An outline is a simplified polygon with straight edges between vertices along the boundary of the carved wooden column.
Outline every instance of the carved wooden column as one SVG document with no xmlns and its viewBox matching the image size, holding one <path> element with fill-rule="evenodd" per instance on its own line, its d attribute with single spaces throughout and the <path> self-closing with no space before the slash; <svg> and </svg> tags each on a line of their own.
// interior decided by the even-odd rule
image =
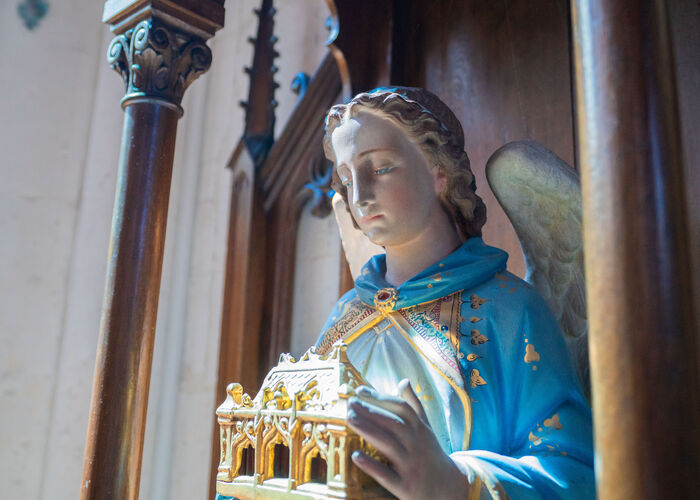
<svg viewBox="0 0 700 500">
<path fill-rule="evenodd" d="M 177 122 L 182 113 L 181 100 L 188 85 L 208 69 L 211 62 L 211 52 L 204 42 L 223 26 L 223 0 L 160 0 L 146 1 L 110 0 L 105 3 L 104 19 L 116 34 L 108 53 L 109 62 L 124 78 L 127 93 L 122 100 L 125 116 L 108 260 L 106 284 L 94 380 L 80 499 L 137 499 L 138 495 L 150 376 Z"/>
<path fill-rule="evenodd" d="M 584 206 L 584 236 L 590 332 L 591 370 L 596 447 L 598 494 L 601 499 L 695 498 L 700 490 L 700 437 L 698 366 L 690 274 L 676 90 L 666 3 L 660 0 L 583 0 L 572 3 L 575 60 L 577 121 Z"/>
</svg>

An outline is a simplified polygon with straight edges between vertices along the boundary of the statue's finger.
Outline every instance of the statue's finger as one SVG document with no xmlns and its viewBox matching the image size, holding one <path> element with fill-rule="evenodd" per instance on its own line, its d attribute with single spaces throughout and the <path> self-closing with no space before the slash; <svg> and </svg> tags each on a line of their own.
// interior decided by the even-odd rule
<svg viewBox="0 0 700 500">
<path fill-rule="evenodd" d="M 408 379 L 402 379 L 398 385 L 398 393 L 413 409 L 421 420 L 429 427 L 430 427 L 425 410 Z"/>
<path fill-rule="evenodd" d="M 357 400 L 351 404 L 348 413 L 348 423 L 351 428 L 370 443 L 382 455 L 392 463 L 397 464 L 404 460 L 408 452 L 404 442 L 411 439 L 412 433 L 406 427 L 403 421 L 379 408 L 373 408 L 365 403 Z M 400 432 L 404 430 L 409 432 Z"/>
<path fill-rule="evenodd" d="M 383 487 L 400 498 L 402 482 L 398 474 L 390 467 L 360 451 L 355 451 L 351 456 L 353 463 L 364 472 L 376 480 Z"/>
<path fill-rule="evenodd" d="M 378 393 L 377 391 L 362 385 L 356 392 L 357 396 L 361 400 L 381 408 L 396 415 L 410 425 L 416 424 L 420 414 L 416 412 L 414 408 L 404 399 L 400 397 Z"/>
</svg>

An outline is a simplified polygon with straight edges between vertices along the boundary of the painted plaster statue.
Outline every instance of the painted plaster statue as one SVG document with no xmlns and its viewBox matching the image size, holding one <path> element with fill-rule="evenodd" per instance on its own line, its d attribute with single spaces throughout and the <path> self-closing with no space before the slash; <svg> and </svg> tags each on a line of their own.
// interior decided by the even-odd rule
<svg viewBox="0 0 700 500">
<path fill-rule="evenodd" d="M 352 462 L 400 499 L 594 499 L 591 410 L 579 380 L 586 380 L 585 323 L 579 212 L 575 177 L 564 162 L 540 146 L 529 142 L 507 145 L 492 156 L 487 167 L 489 181 L 520 237 L 528 270 L 525 282 L 506 270 L 507 253 L 482 242 L 481 229 L 487 218 L 484 204 L 476 194 L 460 123 L 447 106 L 434 95 L 422 89 L 393 87 L 356 95 L 348 104 L 333 106 L 328 115 L 324 145 L 327 157 L 334 163 L 334 187 L 346 202 L 354 226 L 386 253 L 370 258 L 357 277 L 354 288 L 336 303 L 314 349 L 321 355 L 339 341 L 345 342 L 347 357 L 373 388 L 361 388 L 350 401 L 348 423 L 387 459 L 383 462 L 357 451 Z"/>
<path fill-rule="evenodd" d="M 591 414 L 557 319 L 565 325 L 574 346 L 580 345 L 585 330 L 580 269 L 580 235 L 576 241 L 576 214 L 569 201 L 552 199 L 569 196 L 562 161 L 535 144 L 515 144 L 496 153 L 489 163 L 489 179 L 523 239 L 529 280 L 537 282 L 555 302 L 557 316 L 533 287 L 506 271 L 507 253 L 484 244 L 480 236 L 486 217 L 484 204 L 476 194 L 459 120 L 436 96 L 422 89 L 390 88 L 356 96 L 348 104 L 332 107 L 327 118 L 326 154 L 334 163 L 338 192 L 345 198 L 355 224 L 372 242 L 385 248 L 386 254 L 370 258 L 355 282 L 355 288 L 339 300 L 315 348 L 322 353 L 341 338 L 347 345 L 348 357 L 375 389 L 359 392 L 352 405 L 351 425 L 389 460 L 388 466 L 357 452 L 352 461 L 401 499 L 476 498 L 594 498 Z M 541 180 L 531 171 L 549 169 Z M 585 351 L 575 364 L 585 366 Z"/>
</svg>

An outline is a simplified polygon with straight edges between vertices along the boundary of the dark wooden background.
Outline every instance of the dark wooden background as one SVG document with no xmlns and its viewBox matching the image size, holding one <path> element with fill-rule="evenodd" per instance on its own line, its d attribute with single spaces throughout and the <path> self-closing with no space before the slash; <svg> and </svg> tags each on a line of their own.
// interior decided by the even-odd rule
<svg viewBox="0 0 700 500">
<path fill-rule="evenodd" d="M 571 12 L 568 0 L 326 0 L 332 10 L 331 25 L 337 32 L 329 51 L 338 64 L 342 85 L 321 67 L 318 74 L 328 78 L 323 99 L 305 98 L 288 127 L 320 126 L 326 97 L 345 96 L 388 84 L 424 87 L 438 95 L 452 108 L 464 127 L 467 152 L 477 181 L 477 191 L 487 204 L 488 217 L 483 236 L 486 242 L 510 252 L 509 269 L 522 277 L 525 271 L 518 239 L 487 185 L 484 169 L 490 154 L 509 141 L 528 139 L 542 143 L 576 169 L 577 145 L 576 141 Z M 252 378 L 264 376 L 280 353 L 289 349 L 294 253 L 298 220 L 305 195 L 299 195 L 309 160 L 321 154 L 306 139 L 296 148 L 298 133 L 288 129 L 256 175 L 251 169 L 244 188 L 247 211 L 232 202 L 231 240 L 223 316 L 217 402 L 223 401 L 223 386 L 234 380 L 247 381 L 246 390 L 255 391 Z M 700 156 L 700 3 L 696 0 L 674 0 L 668 2 L 673 43 L 683 147 L 688 231 L 690 240 L 696 324 L 700 324 Z M 255 263 L 255 274 L 238 282 L 230 280 L 241 262 Z M 266 238 L 253 239 L 250 223 L 255 219 L 258 228 L 266 228 Z M 283 189 L 276 173 L 282 167 L 293 182 Z M 341 270 L 341 283 L 349 287 L 346 268 Z M 320 141 L 321 130 L 303 135 Z M 233 244 L 233 234 L 249 240 Z M 215 431 L 214 469 L 218 449 Z M 265 293 L 249 293 L 252 285 Z M 597 224 L 595 217 L 584 223 Z"/>
<path fill-rule="evenodd" d="M 574 166 L 574 143 L 568 2 L 559 0 L 509 0 L 500 2 L 473 0 L 474 1 L 396 2 L 392 73 L 393 83 L 425 87 L 438 95 L 453 109 L 464 127 L 466 148 L 477 183 L 477 191 L 487 204 L 487 223 L 484 229 L 484 238 L 488 243 L 505 249 L 510 253 L 509 268 L 518 275 L 524 276 L 524 264 L 516 235 L 487 185 L 484 169 L 489 156 L 498 148 L 509 141 L 531 139 L 543 144 Z"/>
<path fill-rule="evenodd" d="M 517 236 L 487 185 L 484 170 L 487 159 L 499 147 L 512 140 L 533 139 L 553 151 L 575 168 L 576 151 L 572 67 L 571 13 L 567 0 L 437 0 L 429 2 L 418 0 L 336 0 L 334 18 L 338 32 L 330 51 L 348 70 L 350 79 L 342 85 L 353 94 L 386 84 L 422 86 L 439 95 L 455 112 L 464 127 L 467 151 L 477 182 L 477 191 L 487 204 L 488 216 L 483 239 L 510 252 L 509 269 L 522 276 L 525 270 Z M 318 99 L 300 100 L 300 109 L 256 175 L 252 172 L 245 191 L 259 201 L 241 211 L 232 203 L 231 232 L 238 235 L 241 223 L 255 217 L 260 228 L 272 229 L 279 213 L 287 218 L 282 231 L 266 230 L 267 238 L 235 243 L 241 246 L 229 248 L 229 268 L 256 257 L 256 288 L 265 290 L 263 298 L 246 292 L 251 284 L 237 285 L 228 273 L 222 325 L 222 350 L 219 389 L 225 386 L 232 374 L 251 383 L 251 372 L 263 376 L 281 353 L 289 349 L 289 324 L 291 313 L 295 231 L 300 214 L 299 199 L 309 199 L 297 194 L 306 180 L 309 157 L 321 154 L 306 140 L 298 146 L 284 138 L 294 136 L 293 128 L 321 125 L 324 104 L 319 105 Z M 700 3 L 693 0 L 677 0 L 669 3 L 674 44 L 685 162 L 687 208 L 695 289 L 700 291 L 700 173 L 696 167 L 700 161 L 700 102 L 696 92 L 700 86 Z M 324 76 L 328 84 L 316 81 L 313 90 L 342 99 L 337 80 Z M 286 195 L 278 198 L 280 182 L 280 178 L 295 178 L 294 186 L 285 188 Z M 257 359 L 257 369 L 243 373 L 242 360 L 251 368 Z M 245 321 L 233 318 L 235 311 L 246 311 Z M 232 345 L 251 348 L 230 355 Z M 261 106 L 259 113 L 269 119 L 268 108 Z M 284 176 L 267 174 L 283 167 Z M 317 76 L 329 74 L 323 64 Z M 345 268 L 341 282 L 349 286 Z M 249 110 L 249 119 L 255 120 L 255 110 Z M 312 135 L 320 139 L 321 130 Z"/>
</svg>

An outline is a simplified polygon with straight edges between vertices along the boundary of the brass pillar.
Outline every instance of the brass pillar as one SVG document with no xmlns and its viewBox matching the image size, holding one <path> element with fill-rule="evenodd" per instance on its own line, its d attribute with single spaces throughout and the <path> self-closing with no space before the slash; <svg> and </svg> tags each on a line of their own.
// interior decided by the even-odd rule
<svg viewBox="0 0 700 500">
<path fill-rule="evenodd" d="M 211 52 L 204 41 L 223 25 L 223 0 L 138 1 L 110 0 L 105 3 L 104 20 L 117 35 L 109 47 L 108 61 L 124 78 L 127 92 L 121 102 L 125 115 L 108 259 L 106 282 L 81 487 L 81 500 L 137 499 L 138 495 L 149 386 L 177 122 L 182 113 L 181 100 L 188 85 L 208 69 L 211 62 Z"/>
<path fill-rule="evenodd" d="M 571 2 L 576 86 L 577 130 L 584 205 L 584 238 L 596 455 L 597 488 L 600 499 L 632 499 L 695 498 L 700 490 L 700 417 L 697 348 L 693 312 L 689 249 L 684 198 L 681 144 L 671 42 L 665 1 L 659 0 L 583 0 Z"/>
</svg>

